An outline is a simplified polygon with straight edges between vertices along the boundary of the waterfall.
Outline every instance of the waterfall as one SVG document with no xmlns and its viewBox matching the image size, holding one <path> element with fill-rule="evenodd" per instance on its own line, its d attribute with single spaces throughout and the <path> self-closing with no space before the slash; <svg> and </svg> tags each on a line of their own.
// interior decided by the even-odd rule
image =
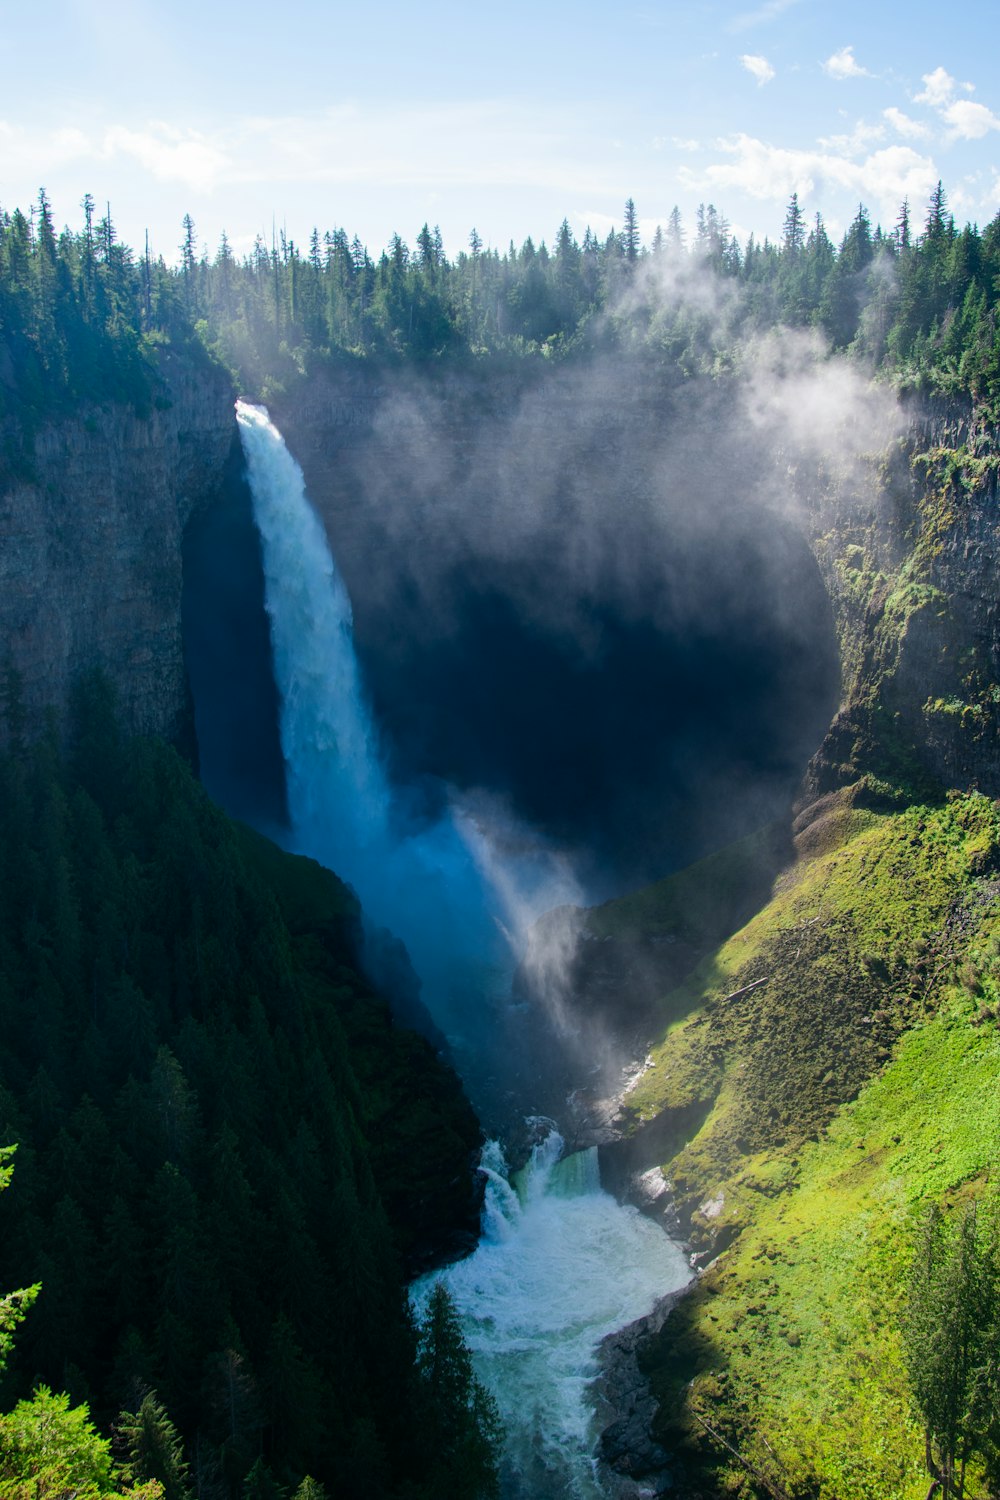
<svg viewBox="0 0 1000 1500">
<path fill-rule="evenodd" d="M 603 1494 L 594 1473 L 593 1452 L 596 1434 L 586 1388 L 596 1372 L 595 1355 L 600 1339 L 649 1312 L 659 1296 L 684 1286 L 691 1276 L 684 1256 L 656 1224 L 600 1189 L 595 1149 L 561 1158 L 563 1141 L 554 1129 L 534 1149 L 526 1167 L 509 1179 L 500 1145 L 492 1141 L 483 1149 L 482 1166 L 487 1178 L 480 1246 L 470 1258 L 421 1279 L 412 1290 L 415 1311 L 422 1315 L 436 1281 L 443 1280 L 455 1302 L 478 1376 L 496 1398 L 507 1430 L 503 1486 L 505 1495 L 541 1500 L 557 1497 L 595 1500 Z"/>
<path fill-rule="evenodd" d="M 405 943 L 434 1017 L 449 1033 L 479 1019 L 484 997 L 502 992 L 521 935 L 544 908 L 579 897 L 574 883 L 551 855 L 536 852 L 513 862 L 498 859 L 486 829 L 454 805 L 432 825 L 408 825 L 404 800 L 390 784 L 355 655 L 350 600 L 327 543 L 323 528 L 307 498 L 302 472 L 264 408 L 238 402 L 237 414 L 263 556 L 266 607 L 270 620 L 275 674 L 281 702 L 281 741 L 287 776 L 292 848 L 320 860 L 354 887 L 369 922 L 389 929 Z"/>
<path fill-rule="evenodd" d="M 292 847 L 319 860 L 354 885 L 369 919 L 392 929 L 406 944 L 438 1024 L 473 1018 L 480 1053 L 503 1044 L 501 1031 L 488 1032 L 476 1017 L 498 972 L 509 976 L 515 954 L 525 951 L 527 933 L 541 912 L 579 899 L 580 894 L 561 862 L 510 821 L 494 832 L 455 805 L 433 826 L 409 827 L 385 767 L 354 651 L 350 600 L 306 493 L 302 473 L 264 409 L 239 402 L 237 410 L 262 552 L 288 787 Z M 593 1417 L 586 1397 L 599 1341 L 650 1310 L 657 1298 L 687 1282 L 685 1257 L 659 1227 L 601 1190 L 595 1149 L 563 1157 L 563 1140 L 552 1128 L 535 1147 L 525 1169 L 509 1177 L 499 1142 L 490 1142 L 481 1159 L 487 1180 L 480 1247 L 471 1257 L 439 1273 L 452 1293 L 479 1376 L 496 1397 L 507 1427 L 504 1467 L 505 1494 L 529 1500 L 588 1500 L 601 1494 L 593 1469 Z M 548 923 L 545 952 L 531 955 L 552 980 L 569 953 L 566 923 Z M 424 1310 L 436 1277 L 427 1277 L 412 1289 L 416 1312 Z"/>
<path fill-rule="evenodd" d="M 269 616 L 277 686 L 282 699 L 281 738 L 288 779 L 291 820 L 297 832 L 324 823 L 333 853 L 354 863 L 385 852 L 388 797 L 373 725 L 364 700 L 353 647 L 351 606 L 345 586 L 330 555 L 321 524 L 306 499 L 302 473 L 264 409 L 239 402 L 237 410 L 253 499 L 255 520 L 262 539 L 266 607 Z M 336 761 L 337 775 L 320 774 L 331 757 Z"/>
</svg>

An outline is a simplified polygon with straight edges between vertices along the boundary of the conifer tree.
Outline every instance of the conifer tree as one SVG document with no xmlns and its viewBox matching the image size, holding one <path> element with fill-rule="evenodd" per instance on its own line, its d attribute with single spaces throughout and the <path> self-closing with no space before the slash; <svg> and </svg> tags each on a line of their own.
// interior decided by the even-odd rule
<svg viewBox="0 0 1000 1500">
<path fill-rule="evenodd" d="M 1000 1391 L 1000 1331 L 998 1327 L 998 1272 L 994 1235 L 984 1232 L 974 1203 L 967 1208 L 956 1223 L 948 1223 L 936 1205 L 928 1215 L 912 1267 L 903 1327 L 905 1360 L 913 1398 L 924 1424 L 927 1469 L 946 1499 L 964 1496 L 967 1464 L 973 1453 L 982 1449 Z"/>
<path fill-rule="evenodd" d="M 429 1442 L 433 1477 L 429 1495 L 446 1494 L 456 1500 L 485 1500 L 499 1493 L 499 1448 L 503 1429 L 495 1402 L 476 1377 L 453 1302 L 444 1284 L 439 1282 L 432 1292 L 425 1321 L 421 1327 L 417 1366 L 424 1398 L 428 1402 L 425 1441 Z"/>
<path fill-rule="evenodd" d="M 633 263 L 638 259 L 641 243 L 637 212 L 633 199 L 630 197 L 626 202 L 624 212 L 624 225 L 622 235 L 622 244 L 626 260 Z"/>
<path fill-rule="evenodd" d="M 792 192 L 783 225 L 783 240 L 782 244 L 785 254 L 794 257 L 800 254 L 805 244 L 805 220 L 800 207 L 797 192 Z"/>
<path fill-rule="evenodd" d="M 146 1391 L 136 1411 L 123 1411 L 119 1416 L 115 1429 L 118 1448 L 121 1454 L 123 1471 L 133 1483 L 151 1480 L 158 1481 L 162 1488 L 164 1500 L 191 1500 L 189 1470 L 179 1436 L 165 1409 L 152 1391 Z"/>
<path fill-rule="evenodd" d="M 41 1286 L 36 1285 L 0 1295 L 0 1373 L 4 1369 L 13 1341 L 14 1332 L 37 1297 Z M 0 1146 L 0 1193 L 9 1185 L 12 1169 L 12 1159 L 16 1148 L 12 1146 Z"/>
</svg>

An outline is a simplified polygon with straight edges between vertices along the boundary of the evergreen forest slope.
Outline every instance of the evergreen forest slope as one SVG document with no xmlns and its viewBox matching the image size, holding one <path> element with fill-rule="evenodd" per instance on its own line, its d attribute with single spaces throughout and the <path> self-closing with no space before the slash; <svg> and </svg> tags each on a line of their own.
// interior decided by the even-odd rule
<svg viewBox="0 0 1000 1500">
<path fill-rule="evenodd" d="M 641 245 L 635 204 L 627 201 L 622 229 L 601 240 L 589 230 L 579 244 L 564 219 L 549 246 L 529 240 L 502 253 L 485 247 L 473 228 L 468 249 L 448 260 L 439 233 L 423 226 L 412 249 L 398 234 L 376 258 L 343 228 L 312 232 L 307 248 L 284 235 L 238 260 L 225 234 L 214 254 L 199 245 L 195 223 L 186 216 L 179 266 L 131 250 L 119 238 L 110 212 L 95 223 L 93 199 L 85 196 L 83 229 L 58 228 L 44 190 L 31 213 L 0 208 L 0 411 L 28 423 L 84 400 L 126 400 L 145 410 L 164 394 L 157 378 L 157 353 L 170 344 L 190 359 L 220 359 L 236 376 L 244 396 L 267 400 L 325 361 L 405 363 L 574 359 L 617 348 L 690 374 L 725 370 L 748 335 L 780 326 L 817 328 L 833 350 L 846 350 L 890 374 L 904 388 L 971 398 L 996 417 L 1000 386 L 996 317 L 1000 268 L 1000 216 L 984 228 L 957 225 L 939 183 L 920 223 L 905 202 L 894 225 L 883 228 L 862 205 L 837 246 L 818 215 L 808 224 L 793 194 L 780 241 L 738 241 L 715 205 L 700 206 L 694 226 L 685 226 L 676 208 L 648 248 Z M 8 425 L 7 445 L 19 440 Z"/>
<path fill-rule="evenodd" d="M 98 681 L 81 689 L 69 758 L 49 742 L 11 748 L 0 765 L 0 995 L 0 1135 L 17 1146 L 12 1185 L 0 1201 L 0 1285 L 43 1287 L 16 1338 L 3 1382 L 8 1401 L 40 1382 L 84 1402 L 102 1427 L 153 1391 L 182 1435 L 200 1494 L 239 1494 L 254 1464 L 264 1463 L 274 1482 L 297 1483 L 308 1473 L 335 1493 L 414 1494 L 441 1455 L 429 1450 L 436 1417 L 420 1386 L 401 1270 L 470 1242 L 478 1218 L 472 1169 L 480 1131 L 456 1079 L 422 1039 L 398 1029 L 356 968 L 357 902 L 335 876 L 232 823 L 211 804 L 175 751 L 160 743 L 119 738 L 107 689 Z"/>
</svg>

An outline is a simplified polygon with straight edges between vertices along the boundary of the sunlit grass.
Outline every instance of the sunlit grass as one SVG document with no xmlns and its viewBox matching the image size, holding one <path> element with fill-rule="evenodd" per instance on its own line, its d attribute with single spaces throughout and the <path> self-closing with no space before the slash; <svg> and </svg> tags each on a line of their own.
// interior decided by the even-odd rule
<svg viewBox="0 0 1000 1500">
<path fill-rule="evenodd" d="M 633 1127 L 699 1101 L 704 1121 L 699 1133 L 662 1166 L 697 1247 L 727 1246 L 670 1321 L 650 1362 L 666 1441 L 726 1464 L 725 1452 L 690 1415 L 696 1412 L 790 1494 L 829 1500 L 916 1500 L 926 1494 L 922 1434 L 909 1402 L 900 1348 L 899 1316 L 916 1229 L 925 1206 L 981 1190 L 1000 1146 L 1000 1042 L 996 1022 L 1000 884 L 994 877 L 998 841 L 997 809 L 988 798 L 972 795 L 888 815 L 864 811 L 842 796 L 800 839 L 800 860 L 777 884 L 770 902 L 663 1002 L 664 1031 L 628 1100 Z M 722 1480 L 736 1494 L 748 1489 L 748 1470 L 733 1462 Z M 728 998 L 762 976 L 768 981 L 736 999 Z"/>
</svg>

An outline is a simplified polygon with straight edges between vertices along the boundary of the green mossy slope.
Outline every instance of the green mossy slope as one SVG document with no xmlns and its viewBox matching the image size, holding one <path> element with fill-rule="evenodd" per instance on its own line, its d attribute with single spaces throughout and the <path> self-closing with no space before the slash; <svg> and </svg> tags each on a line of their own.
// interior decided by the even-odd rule
<svg viewBox="0 0 1000 1500">
<path fill-rule="evenodd" d="M 1000 989 L 1000 822 L 995 804 L 976 793 L 892 814 L 865 809 L 855 789 L 824 799 L 798 837 L 799 857 L 761 912 L 663 1000 L 664 1034 L 628 1098 L 625 1120 L 633 1162 L 662 1165 L 696 1254 L 708 1267 L 647 1352 L 647 1367 L 660 1401 L 659 1438 L 682 1457 L 689 1495 L 778 1493 L 829 1500 L 887 1500 L 926 1494 L 922 1434 L 909 1408 L 899 1348 L 898 1312 L 921 1207 L 978 1188 L 996 1156 L 1000 1126 L 1000 1043 L 995 1022 Z M 744 1455 L 740 1464 L 702 1423 Z M 691 1139 L 690 1120 L 704 1122 Z"/>
</svg>

